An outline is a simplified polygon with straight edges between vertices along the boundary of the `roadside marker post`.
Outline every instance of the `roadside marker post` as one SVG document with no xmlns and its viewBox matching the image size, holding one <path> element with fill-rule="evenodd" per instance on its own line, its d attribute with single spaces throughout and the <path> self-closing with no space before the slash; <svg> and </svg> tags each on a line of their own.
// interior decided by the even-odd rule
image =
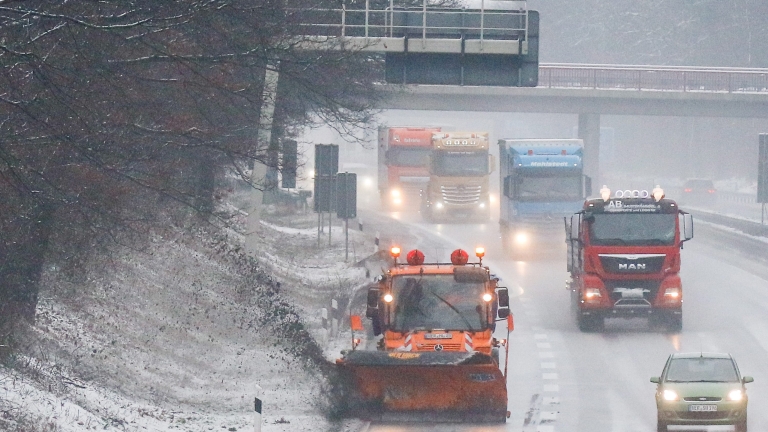
<svg viewBox="0 0 768 432">
<path fill-rule="evenodd" d="M 258 385 L 256 385 L 256 395 L 254 399 L 254 432 L 261 432 L 262 418 L 262 401 L 261 397 L 262 393 L 262 388 Z"/>
<path fill-rule="evenodd" d="M 323 338 L 323 345 L 327 347 L 329 338 L 329 329 L 328 312 L 328 308 L 321 308 L 322 326 L 323 330 L 322 334 Z"/>
<path fill-rule="evenodd" d="M 331 336 L 334 338 L 338 336 L 338 327 L 339 323 L 338 316 L 338 303 L 336 299 L 331 299 Z"/>
</svg>

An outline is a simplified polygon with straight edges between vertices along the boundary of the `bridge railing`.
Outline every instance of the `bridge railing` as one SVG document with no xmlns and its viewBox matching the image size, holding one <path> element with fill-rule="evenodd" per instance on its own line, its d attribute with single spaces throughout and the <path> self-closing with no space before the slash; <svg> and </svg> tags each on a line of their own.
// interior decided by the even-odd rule
<svg viewBox="0 0 768 432">
<path fill-rule="evenodd" d="M 687 92 L 768 93 L 768 69 L 728 68 L 715 68 L 659 66 L 607 65 L 555 64 L 540 63 L 538 87 L 563 88 L 572 88 L 673 91 Z"/>
<path fill-rule="evenodd" d="M 287 9 L 289 20 L 304 36 L 370 38 L 452 38 L 500 40 L 517 39 L 527 40 L 528 18 L 528 10 L 484 10 L 421 8 L 404 8 L 370 9 L 366 5 L 366 9 L 347 9 L 343 7 L 336 9 Z"/>
</svg>

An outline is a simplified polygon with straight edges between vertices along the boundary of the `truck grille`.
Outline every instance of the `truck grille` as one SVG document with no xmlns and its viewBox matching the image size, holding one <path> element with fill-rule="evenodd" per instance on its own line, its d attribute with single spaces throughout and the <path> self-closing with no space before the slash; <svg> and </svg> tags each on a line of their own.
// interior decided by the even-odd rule
<svg viewBox="0 0 768 432">
<path fill-rule="evenodd" d="M 626 254 L 599 254 L 601 264 L 604 270 L 609 273 L 632 274 L 641 274 L 658 273 L 661 269 L 665 258 L 665 254 L 642 254 L 638 255 Z"/>
<path fill-rule="evenodd" d="M 481 184 L 476 186 L 441 186 L 441 192 L 443 200 L 446 204 L 473 204 L 479 202 L 482 190 Z"/>
</svg>

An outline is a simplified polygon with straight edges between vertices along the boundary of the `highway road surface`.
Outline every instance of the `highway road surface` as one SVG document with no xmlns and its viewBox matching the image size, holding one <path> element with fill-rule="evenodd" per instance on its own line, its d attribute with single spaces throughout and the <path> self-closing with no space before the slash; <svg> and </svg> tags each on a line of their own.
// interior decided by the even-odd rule
<svg viewBox="0 0 768 432">
<path fill-rule="evenodd" d="M 502 252 L 497 223 L 473 224 L 426 224 L 418 214 L 380 213 L 371 211 L 362 216 L 381 232 L 382 247 L 396 242 L 405 252 L 413 248 L 422 249 L 428 261 L 445 260 L 453 249 L 461 247 L 471 252 L 477 245 L 486 247 L 486 263 L 510 290 L 516 327 L 511 336 L 508 381 L 510 417 L 505 425 L 371 423 L 367 428 L 371 432 L 432 431 L 643 432 L 656 431 L 655 385 L 649 382 L 650 377 L 659 375 L 668 355 L 674 352 L 697 351 L 730 352 L 739 364 L 742 374 L 754 376 L 755 382 L 748 385 L 750 431 L 768 431 L 768 376 L 768 311 L 768 264 L 753 256 L 754 242 L 743 244 L 738 234 L 720 231 L 710 224 L 696 224 L 695 238 L 686 244 L 682 254 L 682 276 L 684 292 L 684 321 L 682 333 L 671 333 L 649 329 L 646 319 L 608 320 L 603 333 L 583 333 L 579 331 L 571 314 L 569 293 L 566 289 L 565 247 L 550 258 L 523 262 L 513 261 Z M 506 330 L 498 329 L 499 337 L 505 337 Z M 718 427 L 703 430 L 724 430 Z"/>
</svg>

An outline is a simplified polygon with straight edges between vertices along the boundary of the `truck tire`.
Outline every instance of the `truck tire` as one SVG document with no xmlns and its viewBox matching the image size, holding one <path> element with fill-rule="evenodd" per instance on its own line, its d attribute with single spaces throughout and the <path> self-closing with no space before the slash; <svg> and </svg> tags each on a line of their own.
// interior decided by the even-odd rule
<svg viewBox="0 0 768 432">
<path fill-rule="evenodd" d="M 668 321 L 668 325 L 667 327 L 670 332 L 680 332 L 682 331 L 683 323 L 683 319 L 682 315 L 673 315 L 669 317 Z"/>
<path fill-rule="evenodd" d="M 665 327 L 668 332 L 676 333 L 681 331 L 683 326 L 683 318 L 682 313 L 679 314 L 670 313 L 659 316 L 660 321 L 659 324 Z"/>
<path fill-rule="evenodd" d="M 586 315 L 579 313 L 577 317 L 579 329 L 583 332 L 593 332 L 602 331 L 604 324 L 604 317 L 597 315 Z"/>
</svg>

